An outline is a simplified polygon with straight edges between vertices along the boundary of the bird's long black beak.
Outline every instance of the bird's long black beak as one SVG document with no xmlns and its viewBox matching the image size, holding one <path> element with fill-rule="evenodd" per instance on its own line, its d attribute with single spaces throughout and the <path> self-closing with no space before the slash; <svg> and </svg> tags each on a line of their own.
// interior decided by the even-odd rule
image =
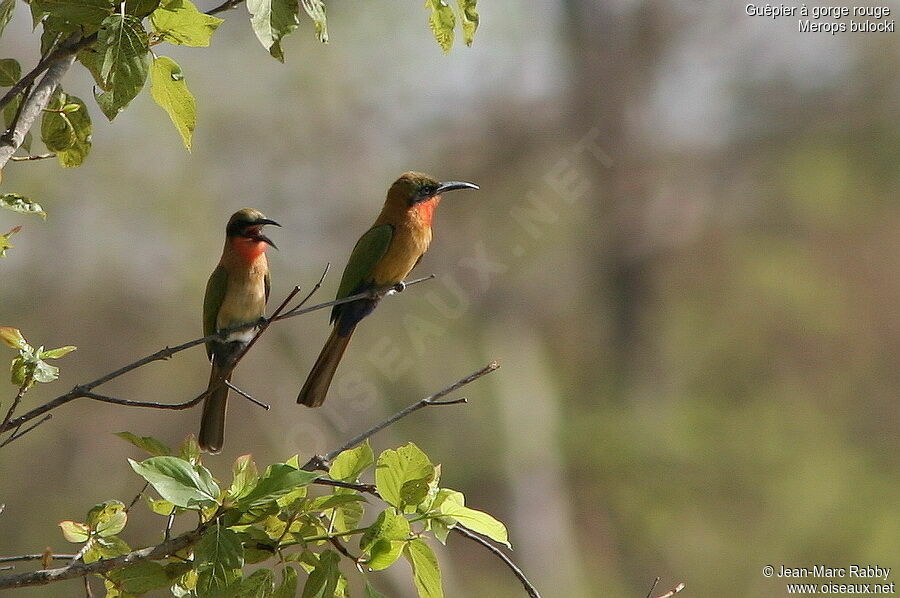
<svg viewBox="0 0 900 598">
<path fill-rule="evenodd" d="M 266 225 L 271 225 L 281 227 L 279 223 L 271 219 L 265 218 L 260 218 L 254 222 L 254 226 L 260 227 Z M 278 249 L 275 243 L 268 237 L 260 232 L 257 232 L 255 236 L 256 240 L 266 243 L 272 247 L 277 250 Z"/>
<path fill-rule="evenodd" d="M 463 189 L 469 189 L 478 190 L 479 186 L 473 183 L 460 181 L 441 182 L 433 195 L 437 195 L 449 191 Z"/>
</svg>

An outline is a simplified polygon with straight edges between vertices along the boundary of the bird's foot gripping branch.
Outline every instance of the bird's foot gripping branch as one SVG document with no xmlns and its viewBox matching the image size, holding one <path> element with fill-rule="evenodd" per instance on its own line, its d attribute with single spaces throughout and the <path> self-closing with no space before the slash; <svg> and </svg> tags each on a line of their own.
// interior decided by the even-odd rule
<svg viewBox="0 0 900 598">
<path fill-rule="evenodd" d="M 445 543 L 451 530 L 461 527 L 509 547 L 505 526 L 489 514 L 465 506 L 463 493 L 440 486 L 440 469 L 414 443 L 384 451 L 376 457 L 367 442 L 334 456 L 327 471 L 308 470 L 295 456 L 285 462 L 270 464 L 262 473 L 248 454 L 234 461 L 230 482 L 218 481 L 202 463 L 198 445 L 191 436 L 177 453 L 155 439 L 124 433 L 120 436 L 152 455 L 141 461 L 129 460 L 131 467 L 147 483 L 129 507 L 116 499 L 96 505 L 80 521 L 70 520 L 59 522 L 64 539 L 79 546 L 76 555 L 63 567 L 0 576 L 0 588 L 8 589 L 86 577 L 104 585 L 107 597 L 138 596 L 155 589 L 169 588 L 174 596 L 209 597 L 242 596 L 294 596 L 302 584 L 302 596 L 349 596 L 348 578 L 359 576 L 367 597 L 382 596 L 375 588 L 386 584 L 379 572 L 404 559 L 411 570 L 412 580 L 421 598 L 443 596 L 440 568 L 432 547 L 433 540 Z M 119 535 L 138 513 L 137 503 L 142 502 L 148 514 L 159 516 L 164 542 L 134 550 Z M 188 529 L 176 535 L 170 530 L 181 522 L 191 522 Z M 46 553 L 44 562 L 64 556 Z M 246 566 L 259 564 L 252 573 L 245 573 Z M 361 524 L 368 509 L 370 524 Z M 28 558 L 7 557 L 6 562 Z"/>
</svg>

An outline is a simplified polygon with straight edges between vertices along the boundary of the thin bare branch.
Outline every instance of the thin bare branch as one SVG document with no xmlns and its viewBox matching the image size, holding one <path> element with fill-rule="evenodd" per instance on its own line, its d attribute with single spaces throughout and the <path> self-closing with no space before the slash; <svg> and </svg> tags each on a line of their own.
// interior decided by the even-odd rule
<svg viewBox="0 0 900 598">
<path fill-rule="evenodd" d="M 682 582 L 677 584 L 674 588 L 656 597 L 657 598 L 670 598 L 676 594 L 680 592 L 685 588 L 685 584 Z"/>
<path fill-rule="evenodd" d="M 339 448 L 322 455 L 317 455 L 311 458 L 301 469 L 307 470 L 326 469 L 331 460 L 343 451 L 353 448 L 378 432 L 416 411 L 425 407 L 459 404 L 466 401 L 459 400 L 445 401 L 438 401 L 443 397 L 495 370 L 500 367 L 498 362 L 492 361 L 484 367 L 457 381 L 444 389 L 408 406 L 348 441 Z"/>
<path fill-rule="evenodd" d="M 523 586 L 528 594 L 532 598 L 540 598 L 540 594 L 527 578 L 522 570 L 504 553 L 498 548 L 477 534 L 459 525 L 452 527 L 452 531 L 469 539 L 481 545 L 490 551 L 502 561 L 514 574 Z"/>
<path fill-rule="evenodd" d="M 212 9 L 206 11 L 206 15 L 213 15 L 235 8 L 241 4 L 245 0 L 226 0 L 226 1 Z"/>
<path fill-rule="evenodd" d="M 268 411 L 271 407 L 269 405 L 258 400 L 248 393 L 244 391 L 229 381 L 227 380 L 223 380 L 223 383 L 229 388 L 234 391 L 238 394 L 252 403 Z"/>
<path fill-rule="evenodd" d="M 0 445 L 1 448 L 20 438 L 52 418 L 52 414 L 46 414 L 43 418 L 20 432 L 21 424 L 17 426 L 14 432 L 5 440 Z"/>
<path fill-rule="evenodd" d="M 41 561 L 46 558 L 49 558 L 53 560 L 63 560 L 70 561 L 74 558 L 74 554 L 52 554 L 48 555 L 42 553 L 38 554 L 23 555 L 8 557 L 0 557 L 0 563 L 35 561 Z"/>
</svg>

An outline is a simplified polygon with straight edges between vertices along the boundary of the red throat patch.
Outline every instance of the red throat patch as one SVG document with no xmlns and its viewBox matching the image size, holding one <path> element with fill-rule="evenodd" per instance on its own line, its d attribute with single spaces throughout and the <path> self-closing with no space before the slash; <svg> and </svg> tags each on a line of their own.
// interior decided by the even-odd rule
<svg viewBox="0 0 900 598">
<path fill-rule="evenodd" d="M 250 238 L 242 237 L 234 237 L 232 243 L 235 250 L 243 259 L 247 263 L 251 263 L 258 259 L 261 255 L 265 253 L 267 246 L 265 242 L 255 240 Z"/>
<path fill-rule="evenodd" d="M 430 227 L 432 223 L 434 211 L 440 201 L 440 196 L 435 196 L 427 200 L 417 203 L 414 207 L 415 212 L 421 223 Z"/>
</svg>

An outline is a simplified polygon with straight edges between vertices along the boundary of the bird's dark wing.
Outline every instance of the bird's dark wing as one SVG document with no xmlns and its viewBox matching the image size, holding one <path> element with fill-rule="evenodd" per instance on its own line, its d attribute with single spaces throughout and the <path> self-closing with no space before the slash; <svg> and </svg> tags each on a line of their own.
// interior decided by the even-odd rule
<svg viewBox="0 0 900 598">
<path fill-rule="evenodd" d="M 393 236 L 393 227 L 390 223 L 370 228 L 359 240 L 353 250 L 343 273 L 337 294 L 335 299 L 341 299 L 354 294 L 371 281 L 372 273 L 377 263 L 383 258 L 387 251 Z M 337 305 L 332 311 L 332 322 L 340 315 L 342 305 Z"/>
<path fill-rule="evenodd" d="M 204 300 L 203 313 L 203 332 L 204 336 L 209 336 L 216 333 L 216 322 L 218 313 L 226 294 L 228 279 L 226 269 L 219 264 L 213 272 L 210 277 L 207 284 Z M 207 342 L 206 346 L 208 357 L 212 358 L 212 342 Z"/>
</svg>

